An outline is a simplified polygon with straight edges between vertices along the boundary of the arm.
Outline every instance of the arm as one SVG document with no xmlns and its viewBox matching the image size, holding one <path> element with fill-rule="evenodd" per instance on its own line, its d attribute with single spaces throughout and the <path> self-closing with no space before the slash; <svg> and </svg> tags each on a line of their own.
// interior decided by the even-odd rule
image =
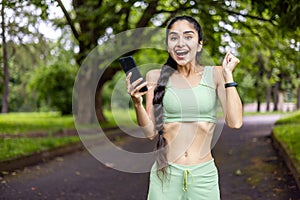
<svg viewBox="0 0 300 200">
<path fill-rule="evenodd" d="M 214 77 L 216 77 L 217 92 L 220 100 L 225 117 L 225 120 L 227 124 L 230 128 L 240 128 L 242 125 L 243 110 L 241 101 L 238 93 L 236 87 L 231 87 L 225 88 L 223 84 L 228 83 L 235 81 L 233 79 L 233 75 L 232 73 L 234 69 L 239 62 L 240 61 L 229 52 L 228 52 L 225 57 L 221 68 L 221 66 L 216 67 Z"/>
<path fill-rule="evenodd" d="M 128 93 L 130 94 L 134 105 L 134 108 L 136 112 L 137 122 L 138 124 L 142 129 L 144 133 L 147 138 L 152 139 L 156 136 L 155 124 L 152 101 L 154 94 L 154 88 L 156 87 L 157 77 L 157 71 L 159 70 L 152 70 L 147 73 L 146 78 L 146 82 L 135 88 L 135 86 L 142 80 L 138 80 L 131 84 L 130 85 L 130 80 L 131 74 L 128 75 L 126 79 Z M 141 88 L 147 84 L 148 90 L 149 91 L 140 93 L 139 90 Z M 142 103 L 143 97 L 142 99 L 142 95 L 146 95 L 146 110 L 144 107 Z"/>
</svg>

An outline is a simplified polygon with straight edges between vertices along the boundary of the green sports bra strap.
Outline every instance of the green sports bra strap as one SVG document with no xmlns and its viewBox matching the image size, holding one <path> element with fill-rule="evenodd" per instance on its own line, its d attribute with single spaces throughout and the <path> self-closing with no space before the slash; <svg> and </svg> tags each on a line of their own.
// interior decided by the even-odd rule
<svg viewBox="0 0 300 200">
<path fill-rule="evenodd" d="M 208 85 L 212 87 L 214 86 L 214 80 L 213 73 L 214 67 L 210 66 L 206 66 L 204 69 L 203 75 L 201 80 L 200 83 L 201 84 Z"/>
</svg>

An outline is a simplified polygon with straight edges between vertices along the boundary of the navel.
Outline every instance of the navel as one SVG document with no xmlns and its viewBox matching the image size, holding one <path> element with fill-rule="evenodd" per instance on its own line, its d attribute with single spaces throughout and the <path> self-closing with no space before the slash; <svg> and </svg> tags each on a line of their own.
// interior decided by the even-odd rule
<svg viewBox="0 0 300 200">
<path fill-rule="evenodd" d="M 188 157 L 188 153 L 187 150 L 184 154 L 185 157 Z"/>
</svg>

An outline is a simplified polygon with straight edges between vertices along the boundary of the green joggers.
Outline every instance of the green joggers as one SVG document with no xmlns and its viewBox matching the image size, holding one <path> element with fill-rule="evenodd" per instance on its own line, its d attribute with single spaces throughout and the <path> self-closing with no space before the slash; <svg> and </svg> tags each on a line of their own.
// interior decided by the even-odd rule
<svg viewBox="0 0 300 200">
<path fill-rule="evenodd" d="M 148 195 L 148 200 L 220 200 L 220 196 L 218 180 L 218 172 L 213 159 L 207 162 L 195 165 L 182 165 L 170 163 L 168 169 L 168 178 L 163 180 L 163 183 L 158 177 L 156 171 L 156 162 L 152 167 L 150 175 L 150 181 Z"/>
</svg>

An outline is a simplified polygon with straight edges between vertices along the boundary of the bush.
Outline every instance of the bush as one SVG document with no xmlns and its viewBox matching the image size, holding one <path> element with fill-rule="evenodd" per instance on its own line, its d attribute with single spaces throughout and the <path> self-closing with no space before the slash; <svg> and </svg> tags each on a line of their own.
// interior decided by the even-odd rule
<svg viewBox="0 0 300 200">
<path fill-rule="evenodd" d="M 41 107 L 45 107 L 49 106 L 58 111 L 61 111 L 62 114 L 70 114 L 72 111 L 72 92 L 77 70 L 77 68 L 67 63 L 61 63 L 57 62 L 49 66 L 46 66 L 36 69 L 29 80 L 28 90 L 32 92 L 32 93 L 36 93 L 38 101 Z"/>
<path fill-rule="evenodd" d="M 300 111 L 298 111 L 293 113 L 293 114 L 278 120 L 273 130 L 273 133 L 276 139 L 280 141 L 289 154 L 290 157 L 297 160 L 299 163 L 300 161 L 300 115 Z"/>
</svg>

